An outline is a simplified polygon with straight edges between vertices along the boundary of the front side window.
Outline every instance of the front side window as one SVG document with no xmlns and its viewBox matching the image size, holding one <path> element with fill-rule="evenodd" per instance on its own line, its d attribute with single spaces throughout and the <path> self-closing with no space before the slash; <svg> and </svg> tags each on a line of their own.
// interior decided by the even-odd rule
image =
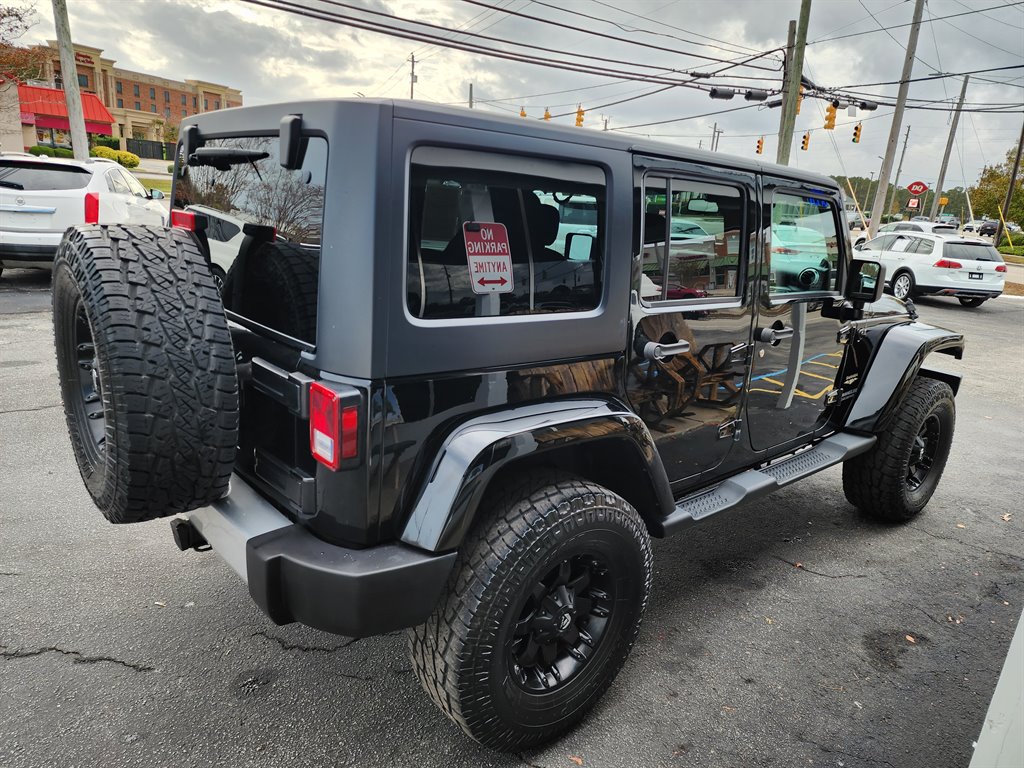
<svg viewBox="0 0 1024 768">
<path fill-rule="evenodd" d="M 529 158 L 511 158 L 476 152 L 420 147 L 414 152 L 410 169 L 409 236 L 406 277 L 407 310 L 416 318 L 438 319 L 576 312 L 595 309 L 600 304 L 606 192 L 604 174 L 597 167 Z"/>
<path fill-rule="evenodd" d="M 775 294 L 809 291 L 836 291 L 838 281 L 839 239 L 836 208 L 830 199 L 807 193 L 775 192 L 772 203 L 770 247 L 768 257 L 769 292 Z"/>
<path fill-rule="evenodd" d="M 224 307 L 241 318 L 306 343 L 315 343 L 321 234 L 324 214 L 328 143 L 321 137 L 304 137 L 305 149 L 300 169 L 284 169 L 279 162 L 279 141 L 277 135 L 266 137 L 242 137 L 207 140 L 180 173 L 174 187 L 174 207 L 187 209 L 215 224 L 210 229 L 223 237 L 209 238 L 210 262 L 223 281 Z M 217 155 L 219 148 L 234 151 Z"/>
<path fill-rule="evenodd" d="M 118 169 L 113 169 L 106 174 L 106 180 L 109 191 L 121 194 L 131 194 L 130 189 Z"/>
<path fill-rule="evenodd" d="M 741 245 L 744 220 L 744 200 L 739 190 L 731 187 L 681 179 L 653 177 L 646 178 L 644 194 L 642 270 L 640 296 L 647 303 L 706 297 L 734 297 L 738 295 Z"/>
</svg>

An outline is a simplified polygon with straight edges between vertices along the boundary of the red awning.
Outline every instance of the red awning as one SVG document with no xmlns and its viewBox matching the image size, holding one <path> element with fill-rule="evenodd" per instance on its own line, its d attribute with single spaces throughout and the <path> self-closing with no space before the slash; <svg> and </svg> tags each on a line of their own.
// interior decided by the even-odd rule
<svg viewBox="0 0 1024 768">
<path fill-rule="evenodd" d="M 34 114 L 36 127 L 69 129 L 64 90 L 19 84 L 18 89 L 21 112 Z M 110 113 L 95 94 L 81 93 L 82 103 L 87 132 L 92 133 L 111 134 L 111 126 L 114 120 Z"/>
<path fill-rule="evenodd" d="M 35 116 L 35 126 L 38 128 L 49 128 L 58 129 L 66 131 L 70 130 L 69 120 L 65 117 L 43 116 Z M 94 134 L 112 135 L 111 125 L 85 120 L 86 132 Z"/>
</svg>

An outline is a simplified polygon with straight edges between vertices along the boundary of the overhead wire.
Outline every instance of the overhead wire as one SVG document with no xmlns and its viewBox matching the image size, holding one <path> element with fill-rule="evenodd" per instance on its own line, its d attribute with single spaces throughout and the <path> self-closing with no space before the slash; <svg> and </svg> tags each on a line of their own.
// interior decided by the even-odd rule
<svg viewBox="0 0 1024 768">
<path fill-rule="evenodd" d="M 831 37 L 823 37 L 812 41 L 808 41 L 805 45 L 812 45 L 860 36 L 868 34 L 874 34 L 880 31 L 884 31 L 912 26 L 914 22 L 909 22 L 881 28 L 876 30 L 866 30 L 866 31 Z M 1024 0 L 1019 0 L 1016 2 L 1001 4 L 980 9 L 942 16 L 936 17 L 928 21 L 923 21 L 920 23 L 932 23 L 935 21 L 969 15 L 983 11 L 994 10 L 1016 6 L 1024 5 Z"/>
</svg>

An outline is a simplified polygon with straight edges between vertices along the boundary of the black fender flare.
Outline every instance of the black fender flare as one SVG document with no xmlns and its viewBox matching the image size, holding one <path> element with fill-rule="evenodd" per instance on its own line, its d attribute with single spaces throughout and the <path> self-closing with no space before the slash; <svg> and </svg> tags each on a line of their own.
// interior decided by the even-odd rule
<svg viewBox="0 0 1024 768">
<path fill-rule="evenodd" d="M 654 509 L 639 510 L 653 534 L 662 535 L 660 523 L 675 507 L 667 475 L 651 435 L 643 421 L 627 408 L 611 400 L 574 398 L 527 405 L 476 417 L 459 425 L 448 434 L 416 498 L 400 536 L 401 542 L 432 552 L 451 551 L 459 546 L 472 523 L 490 481 L 499 471 L 515 462 L 565 449 L 592 450 L 618 440 L 616 448 L 631 451 L 629 458 L 641 467 L 646 477 L 632 477 L 632 481 L 649 483 Z"/>
<path fill-rule="evenodd" d="M 844 428 L 853 432 L 874 433 L 883 429 L 905 396 L 916 376 L 921 375 L 948 382 L 955 394 L 958 390 L 961 377 L 957 374 L 935 371 L 922 365 L 928 355 L 934 352 L 947 354 L 961 360 L 964 349 L 964 335 L 919 322 L 912 322 L 867 331 L 864 335 L 874 348 L 867 371 L 845 420 Z"/>
</svg>

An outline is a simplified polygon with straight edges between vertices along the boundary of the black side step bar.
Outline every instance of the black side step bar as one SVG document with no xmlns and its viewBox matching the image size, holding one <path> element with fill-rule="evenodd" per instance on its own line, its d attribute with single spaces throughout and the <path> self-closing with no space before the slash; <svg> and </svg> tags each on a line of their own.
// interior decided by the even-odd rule
<svg viewBox="0 0 1024 768">
<path fill-rule="evenodd" d="M 686 526 L 746 502 L 765 496 L 781 487 L 837 464 L 869 450 L 877 440 L 875 436 L 864 436 L 847 433 L 838 433 L 818 443 L 814 447 L 756 470 L 752 469 L 735 476 L 709 489 L 683 499 L 678 503 L 674 512 L 662 522 L 665 535 L 669 535 Z"/>
</svg>

